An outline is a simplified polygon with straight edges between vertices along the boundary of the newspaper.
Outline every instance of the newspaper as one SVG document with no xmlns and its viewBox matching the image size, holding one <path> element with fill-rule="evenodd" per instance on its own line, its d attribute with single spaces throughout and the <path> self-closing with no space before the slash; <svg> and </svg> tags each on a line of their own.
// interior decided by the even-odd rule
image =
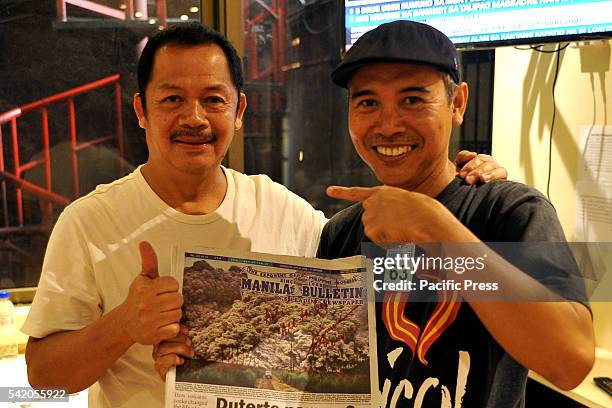
<svg viewBox="0 0 612 408">
<path fill-rule="evenodd" d="M 175 247 L 172 273 L 180 284 L 185 300 L 182 323 L 188 326 L 196 355 L 168 373 L 166 380 L 166 407 L 182 408 L 201 407 L 230 408 L 248 408 L 371 407 L 371 390 L 377 390 L 377 374 L 375 342 L 368 334 L 374 332 L 374 305 L 367 301 L 367 277 L 363 257 L 357 257 L 329 260 L 239 252 L 206 248 L 189 248 Z"/>
</svg>

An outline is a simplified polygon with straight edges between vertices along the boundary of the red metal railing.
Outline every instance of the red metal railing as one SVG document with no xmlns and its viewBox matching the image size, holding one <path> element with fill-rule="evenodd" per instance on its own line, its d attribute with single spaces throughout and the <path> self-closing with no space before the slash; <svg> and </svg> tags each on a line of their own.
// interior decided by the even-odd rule
<svg viewBox="0 0 612 408">
<path fill-rule="evenodd" d="M 49 141 L 49 123 L 47 105 L 67 101 L 69 114 L 69 130 L 70 162 L 73 197 L 79 197 L 79 181 L 77 152 L 90 146 L 116 139 L 120 156 L 124 157 L 120 75 L 116 74 L 14 109 L 0 115 L 0 172 L 1 180 L 0 184 L 2 200 L 3 220 L 4 227 L 0 228 L 0 234 L 12 233 L 24 227 L 23 190 L 29 191 L 46 203 L 44 211 L 50 215 L 53 203 L 65 206 L 71 201 L 68 197 L 52 192 L 51 155 Z M 115 134 L 101 137 L 85 142 L 77 143 L 76 116 L 74 105 L 74 97 L 114 83 L 114 100 L 116 116 Z M 17 119 L 23 115 L 34 110 L 39 110 L 41 114 L 43 158 L 21 164 L 20 160 Z M 17 211 L 18 227 L 9 227 L 7 190 L 6 185 L 7 180 L 15 185 L 15 192 Z M 7 170 L 4 157 L 2 127 L 5 123 L 10 123 L 13 167 L 12 173 Z M 41 165 L 44 167 L 44 188 L 25 180 L 20 176 L 26 171 Z M 124 174 L 123 161 L 120 160 L 120 172 Z"/>
<path fill-rule="evenodd" d="M 249 65 L 246 72 L 247 80 L 252 80 L 256 81 L 268 75 L 277 83 L 283 83 L 284 79 L 284 74 L 282 67 L 284 66 L 286 10 L 286 0 L 272 0 L 269 5 L 260 0 L 243 1 L 245 21 L 245 48 L 247 51 L 249 59 Z M 260 62 L 258 56 L 258 51 L 260 47 L 257 41 L 258 31 L 258 26 L 271 19 L 272 28 L 271 61 L 265 68 L 260 66 Z M 252 3 L 259 6 L 260 12 L 254 15 L 250 15 Z"/>
<path fill-rule="evenodd" d="M 124 20 L 144 20 L 148 19 L 147 10 L 147 0 L 136 0 L 136 8 L 134 0 L 127 0 L 123 1 L 122 7 L 119 9 L 100 4 L 94 1 L 88 0 L 56 0 L 56 8 L 57 18 L 62 21 L 68 21 L 66 6 L 68 4 L 89 10 L 112 18 Z M 157 17 L 160 25 L 166 28 L 167 22 L 167 7 L 166 0 L 158 0 L 155 2 Z"/>
</svg>

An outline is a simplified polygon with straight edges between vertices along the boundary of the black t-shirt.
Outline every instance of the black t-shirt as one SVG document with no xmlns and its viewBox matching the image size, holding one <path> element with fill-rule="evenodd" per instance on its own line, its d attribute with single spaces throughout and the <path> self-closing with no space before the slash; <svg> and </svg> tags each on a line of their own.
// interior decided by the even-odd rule
<svg viewBox="0 0 612 408">
<path fill-rule="evenodd" d="M 425 354 L 417 355 L 402 343 L 391 339 L 382 320 L 382 304 L 376 303 L 379 387 L 387 406 L 407 407 L 418 406 L 417 401 L 422 401 L 422 407 L 523 407 L 527 370 L 517 362 L 493 339 L 466 301 L 461 303 L 455 318 L 434 318 L 437 302 L 413 302 L 406 306 L 404 316 L 421 329 L 418 346 L 423 340 L 426 325 L 434 323 L 440 326 L 437 339 L 430 345 Z M 464 183 L 456 177 L 436 198 L 483 242 L 565 242 L 565 238 L 554 209 L 548 200 L 536 190 L 522 184 L 508 181 L 499 181 L 473 186 Z M 361 217 L 363 210 L 359 203 L 336 214 L 324 227 L 317 256 L 330 259 L 361 254 L 361 242 L 370 242 L 364 233 Z M 557 248 L 555 255 L 531 254 L 548 271 L 546 276 L 533 276 L 566 298 L 586 303 L 583 289 L 575 278 L 579 273 L 569 249 L 560 253 Z M 445 310 L 446 315 L 452 314 L 452 310 Z"/>
</svg>

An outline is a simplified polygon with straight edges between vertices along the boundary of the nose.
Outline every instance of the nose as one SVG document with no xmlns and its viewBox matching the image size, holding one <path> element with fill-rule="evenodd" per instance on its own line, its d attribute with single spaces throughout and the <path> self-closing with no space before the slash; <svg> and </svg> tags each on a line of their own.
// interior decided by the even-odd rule
<svg viewBox="0 0 612 408">
<path fill-rule="evenodd" d="M 399 133 L 403 132 L 404 128 L 402 124 L 401 116 L 395 107 L 387 105 L 388 106 L 383 106 L 380 111 L 378 119 L 376 124 L 376 128 L 377 132 L 384 136 L 392 136 Z"/>
<path fill-rule="evenodd" d="M 204 107 L 199 100 L 195 100 L 184 104 L 181 114 L 179 118 L 179 125 L 188 126 L 194 128 L 198 128 L 204 126 L 208 126 L 207 112 Z"/>
</svg>

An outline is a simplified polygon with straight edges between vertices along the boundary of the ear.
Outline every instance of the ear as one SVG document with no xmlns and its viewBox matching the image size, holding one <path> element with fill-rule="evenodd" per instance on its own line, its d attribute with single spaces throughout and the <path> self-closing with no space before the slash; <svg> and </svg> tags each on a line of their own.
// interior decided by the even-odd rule
<svg viewBox="0 0 612 408">
<path fill-rule="evenodd" d="M 451 106 L 452 108 L 452 119 L 453 125 L 457 126 L 461 126 L 463 119 L 464 114 L 467 106 L 468 96 L 469 92 L 467 83 L 461 82 L 458 86 L 455 92 Z"/>
<path fill-rule="evenodd" d="M 138 119 L 139 126 L 144 129 L 146 128 L 146 115 L 143 108 L 142 103 L 141 97 L 139 93 L 135 93 L 133 99 L 133 106 Z"/>
<path fill-rule="evenodd" d="M 240 95 L 238 103 L 240 103 L 239 104 L 235 120 L 235 124 L 234 126 L 236 131 L 240 130 L 243 124 L 243 117 L 247 106 L 247 102 L 246 95 L 242 92 L 241 91 Z"/>
</svg>

